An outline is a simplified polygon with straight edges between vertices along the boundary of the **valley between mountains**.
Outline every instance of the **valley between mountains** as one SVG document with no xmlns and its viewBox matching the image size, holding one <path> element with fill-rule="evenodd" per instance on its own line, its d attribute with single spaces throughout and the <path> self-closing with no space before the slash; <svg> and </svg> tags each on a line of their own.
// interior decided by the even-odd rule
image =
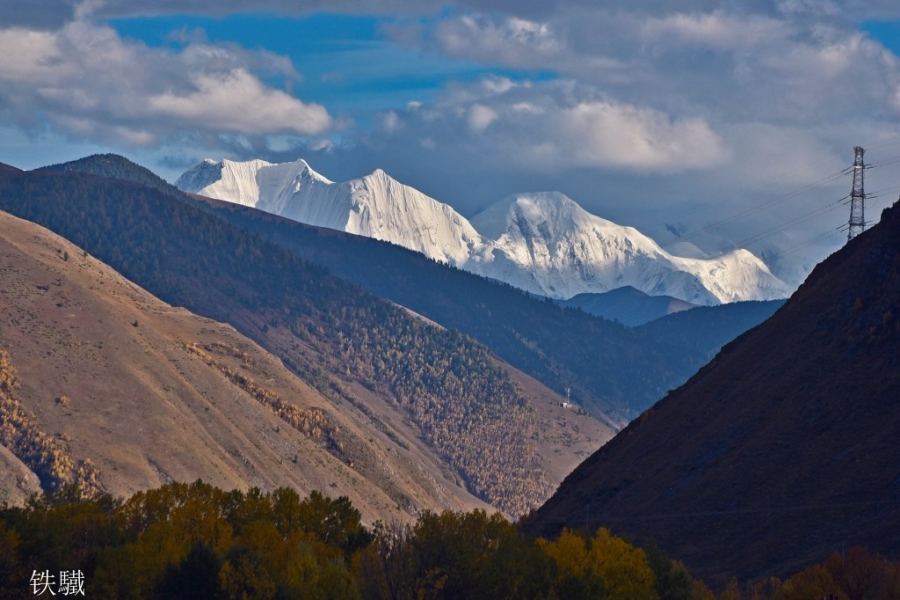
<svg viewBox="0 0 900 600">
<path fill-rule="evenodd" d="M 349 495 L 370 519 L 415 515 L 424 510 L 492 505 L 515 517 L 539 505 L 569 472 L 663 390 L 685 379 L 715 347 L 702 343 L 693 348 L 657 342 L 618 324 L 561 307 L 386 243 L 305 226 L 239 207 L 192 199 L 122 157 L 103 156 L 31 173 L 5 168 L 0 181 L 0 208 L 36 224 L 4 215 L 4 316 L 0 340 L 21 385 L 9 393 L 40 441 L 47 439 L 62 462 L 11 459 L 10 496 L 77 482 L 79 464 L 92 464 L 91 476 L 102 489 L 123 495 L 168 481 L 202 478 L 224 487 L 288 485 Z M 331 274 L 329 270 L 369 289 L 375 296 Z M 649 388 L 628 383 L 639 372 Z"/>
<path fill-rule="evenodd" d="M 224 489 L 291 489 L 348 497 L 366 522 L 412 522 L 430 511 L 500 510 L 531 537 L 598 525 L 648 544 L 650 539 L 719 589 L 733 576 L 748 579 L 789 572 L 826 557 L 836 546 L 862 543 L 896 558 L 899 546 L 877 526 L 897 521 L 894 401 L 897 397 L 897 208 L 888 210 L 879 225 L 824 262 L 790 300 L 768 271 L 747 270 L 739 252 L 718 266 L 662 269 L 687 263 L 657 253 L 655 268 L 642 263 L 656 252 L 633 231 L 602 223 L 566 198 L 542 193 L 509 198 L 469 222 L 381 174 L 336 185 L 304 165 L 204 163 L 178 183 L 206 193 L 185 193 L 121 156 L 103 155 L 29 172 L 2 165 L 0 174 L 0 490 L 3 500 L 22 504 L 32 493 L 77 487 L 80 493 L 124 496 L 172 482 L 202 480 Z M 620 284 L 581 289 L 601 262 L 543 263 L 535 257 L 578 256 L 566 249 L 585 230 L 625 252 L 612 258 Z M 496 277 L 472 265 L 489 253 L 526 279 Z M 443 256 L 406 241 L 375 239 L 406 230 L 421 241 L 445 240 Z M 526 261 L 508 244 L 519 235 L 533 261 Z M 742 294 L 769 300 L 731 302 Z M 633 273 L 657 273 L 641 284 Z"/>
</svg>

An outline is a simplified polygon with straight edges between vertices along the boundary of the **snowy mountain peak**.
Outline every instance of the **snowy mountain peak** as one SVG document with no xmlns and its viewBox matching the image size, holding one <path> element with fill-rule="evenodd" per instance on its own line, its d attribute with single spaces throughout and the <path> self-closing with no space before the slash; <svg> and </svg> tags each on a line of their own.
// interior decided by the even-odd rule
<svg viewBox="0 0 900 600">
<path fill-rule="evenodd" d="M 335 229 L 386 241 L 423 253 L 433 259 L 460 266 L 467 261 L 471 248 L 480 244 L 480 237 L 464 217 L 450 207 L 398 182 L 380 169 L 362 178 L 336 183 L 315 172 L 303 159 L 291 163 L 273 164 L 262 161 L 235 162 L 223 160 L 218 172 L 202 163 L 181 177 L 176 184 L 179 188 L 220 199 L 250 206 L 304 223 Z"/>
<path fill-rule="evenodd" d="M 590 237 L 623 243 L 626 238 L 631 246 L 637 245 L 652 253 L 662 253 L 661 249 L 653 240 L 631 227 L 622 226 L 587 212 L 576 202 L 560 192 L 541 192 L 512 195 L 489 207 L 472 219 L 472 223 L 480 233 L 493 240 L 508 239 L 527 239 L 537 237 L 547 242 L 559 243 L 566 240 Z"/>
<path fill-rule="evenodd" d="M 670 295 L 692 303 L 715 304 L 740 300 L 781 298 L 789 293 L 787 286 L 771 274 L 764 263 L 747 250 L 741 250 L 710 260 L 681 258 L 667 253 L 653 240 L 632 227 L 622 226 L 587 212 L 573 200 L 558 192 L 513 195 L 489 207 L 472 219 L 472 226 L 492 242 L 492 248 L 472 270 L 539 294 L 566 299 L 582 293 L 604 292 L 628 285 L 651 295 Z"/>
<path fill-rule="evenodd" d="M 669 295 L 698 305 L 787 297 L 789 288 L 771 274 L 763 262 L 747 250 L 737 250 L 712 259 L 674 256 L 637 230 L 594 216 L 561 192 L 518 193 L 493 204 L 469 221 L 451 207 L 393 179 L 380 168 L 361 178 L 336 183 L 318 174 L 302 159 L 277 165 L 260 160 L 242 162 L 205 160 L 181 176 L 175 185 L 183 190 L 249 206 L 302 222 L 386 241 L 423 253 L 431 258 L 489 277 L 537 294 L 566 299 L 581 293 L 603 292 L 629 285 L 650 295 Z"/>
<path fill-rule="evenodd" d="M 300 178 L 304 180 L 317 182 L 325 184 L 331 184 L 333 182 L 317 172 L 304 160 L 300 158 L 297 162 L 301 167 L 299 174 Z"/>
</svg>

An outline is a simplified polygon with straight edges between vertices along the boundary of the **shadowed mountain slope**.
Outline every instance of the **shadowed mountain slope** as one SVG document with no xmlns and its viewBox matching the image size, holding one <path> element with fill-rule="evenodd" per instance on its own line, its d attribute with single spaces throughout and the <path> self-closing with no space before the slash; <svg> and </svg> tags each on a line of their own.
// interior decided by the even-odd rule
<svg viewBox="0 0 900 600">
<path fill-rule="evenodd" d="M 684 561 L 695 574 L 720 587 L 733 575 L 742 579 L 785 574 L 857 543 L 896 559 L 900 554 L 900 380 L 900 206 L 885 210 L 881 222 L 820 264 L 795 294 L 771 319 L 724 347 L 720 354 L 694 377 L 631 424 L 569 476 L 554 496 L 535 514 L 529 526 L 531 533 L 551 533 L 565 526 L 584 527 L 589 509 L 590 527 L 606 526 L 639 539 L 655 538 L 665 552 Z"/>
<path fill-rule="evenodd" d="M 561 308 L 552 301 L 536 298 L 513 287 L 432 261 L 420 254 L 382 241 L 309 226 L 250 208 L 208 199 L 216 214 L 241 227 L 263 236 L 302 258 L 328 267 L 331 272 L 357 283 L 369 291 L 409 308 L 447 327 L 456 328 L 485 344 L 502 358 L 562 395 L 569 386 L 574 400 L 592 414 L 619 427 L 656 401 L 665 391 L 684 381 L 706 361 L 703 352 L 683 352 L 676 340 L 666 341 L 650 337 L 581 311 Z"/>
<path fill-rule="evenodd" d="M 695 372 L 726 341 L 759 322 L 751 316 L 743 327 L 733 327 L 729 318 L 719 328 L 718 315 L 731 312 L 705 312 L 710 321 L 691 325 L 707 335 L 701 336 L 675 328 L 648 335 L 574 311 L 568 311 L 508 286 L 429 260 L 418 253 L 385 242 L 305 225 L 258 210 L 194 195 L 197 204 L 240 227 L 259 234 L 304 259 L 326 266 L 331 272 L 356 283 L 375 294 L 409 308 L 442 325 L 473 336 L 512 365 L 561 394 L 571 387 L 573 399 L 595 416 L 618 428 Z M 116 155 L 100 155 L 46 168 L 58 171 L 80 171 L 142 183 L 146 182 L 176 198 L 183 199 L 186 195 L 140 166 Z"/>
<path fill-rule="evenodd" d="M 591 293 L 579 294 L 567 300 L 559 301 L 562 306 L 578 308 L 590 314 L 617 321 L 629 327 L 633 327 L 647 323 L 668 315 L 696 308 L 698 305 L 689 303 L 670 296 L 651 296 L 631 286 L 625 286 L 602 293 Z"/>
<path fill-rule="evenodd" d="M 764 322 L 785 304 L 784 300 L 738 302 L 711 307 L 699 307 L 667 315 L 638 327 L 639 331 L 653 339 L 674 340 L 686 351 L 700 354 L 706 362 L 712 359 L 722 346 L 733 340 L 746 331 Z"/>
</svg>

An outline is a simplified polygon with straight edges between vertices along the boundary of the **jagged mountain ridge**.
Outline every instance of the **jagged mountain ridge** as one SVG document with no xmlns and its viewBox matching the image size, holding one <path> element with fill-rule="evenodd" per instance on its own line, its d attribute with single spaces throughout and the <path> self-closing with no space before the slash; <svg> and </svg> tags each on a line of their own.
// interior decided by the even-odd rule
<svg viewBox="0 0 900 600">
<path fill-rule="evenodd" d="M 493 242 L 490 252 L 473 270 L 526 289 L 540 289 L 550 297 L 568 299 L 582 293 L 595 293 L 630 286 L 653 296 L 672 296 L 691 303 L 709 305 L 754 299 L 766 299 L 787 294 L 787 288 L 771 274 L 763 262 L 746 250 L 737 250 L 714 259 L 692 259 L 673 256 L 636 229 L 619 225 L 591 214 L 563 194 L 551 192 L 513 195 L 493 205 L 472 219 L 473 226 Z"/>
<path fill-rule="evenodd" d="M 858 544 L 893 558 L 900 556 L 900 469 L 896 440 L 900 434 L 900 318 L 900 203 L 884 211 L 880 222 L 817 266 L 797 292 L 768 320 L 725 346 L 712 362 L 680 388 L 669 394 L 575 470 L 537 513 L 529 527 L 532 534 L 547 533 L 583 524 L 590 505 L 591 527 L 605 526 L 640 539 L 655 539 L 664 551 L 686 563 L 692 572 L 721 589 L 733 575 L 741 579 L 786 575 Z M 670 317 L 691 316 L 691 311 Z"/>
<path fill-rule="evenodd" d="M 382 171 L 338 184 L 314 172 L 304 160 L 276 165 L 260 160 L 243 162 L 206 160 L 183 174 L 175 184 L 181 190 L 253 207 L 312 225 L 327 227 L 395 243 L 435 259 L 515 286 L 536 294 L 564 300 L 579 293 L 600 293 L 629 284 L 651 295 L 671 295 L 692 303 L 713 304 L 784 297 L 789 291 L 785 284 L 773 276 L 763 262 L 746 250 L 737 250 L 715 259 L 700 260 L 672 256 L 640 232 L 591 215 L 567 197 L 557 192 L 513 195 L 493 205 L 469 221 L 450 207 L 392 179 Z"/>
<path fill-rule="evenodd" d="M 273 164 L 259 160 L 244 162 L 206 160 L 194 169 L 185 173 L 175 184 L 179 189 L 256 208 L 303 223 L 325 227 L 390 242 L 420 252 L 433 259 L 459 266 L 466 263 L 472 249 L 483 246 L 481 238 L 466 220 L 449 206 L 438 202 L 410 187 L 401 184 L 380 169 L 362 178 L 336 184 L 317 173 L 302 159 L 292 163 Z"/>
</svg>

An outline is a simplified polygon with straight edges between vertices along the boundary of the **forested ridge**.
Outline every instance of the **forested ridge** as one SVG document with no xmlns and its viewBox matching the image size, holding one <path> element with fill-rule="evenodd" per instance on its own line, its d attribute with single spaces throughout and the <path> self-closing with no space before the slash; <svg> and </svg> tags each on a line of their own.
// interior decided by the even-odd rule
<svg viewBox="0 0 900 600">
<path fill-rule="evenodd" d="M 705 362 L 705 355 L 671 341 L 637 332 L 618 324 L 575 309 L 562 308 L 549 299 L 540 299 L 515 288 L 433 261 L 420 254 L 388 243 L 308 226 L 241 206 L 216 203 L 213 210 L 234 224 L 266 237 L 302 258 L 324 266 L 373 293 L 410 308 L 447 327 L 456 328 L 486 344 L 502 358 L 561 394 L 570 386 L 573 399 L 602 420 L 611 415 L 618 426 L 640 413 L 671 388 L 680 384 Z"/>
<path fill-rule="evenodd" d="M 595 416 L 618 428 L 685 380 L 710 359 L 720 346 L 747 328 L 745 323 L 764 319 L 764 308 L 745 318 L 731 316 L 738 309 L 711 314 L 707 311 L 681 328 L 676 320 L 672 326 L 648 327 L 635 330 L 579 310 L 565 308 L 512 287 L 431 260 L 421 254 L 384 242 L 305 225 L 242 206 L 217 201 L 209 205 L 197 201 L 193 202 L 244 229 L 259 234 L 303 259 L 325 266 L 333 273 L 358 284 L 370 292 L 409 308 L 445 326 L 459 330 L 485 344 L 506 361 L 561 394 L 570 387 L 573 399 Z M 118 155 L 97 155 L 45 169 L 70 172 L 83 172 L 145 184 L 182 200 L 187 195 L 146 169 Z"/>
<path fill-rule="evenodd" d="M 82 173 L 108 178 L 134 182 L 180 199 L 189 200 L 188 196 L 164 180 L 148 169 L 137 164 L 120 155 L 112 154 L 97 154 L 73 161 L 48 166 L 35 170 L 35 172 Z"/>
<path fill-rule="evenodd" d="M 291 354 L 291 363 L 302 377 L 330 380 L 332 372 L 396 399 L 435 450 L 456 470 L 473 493 L 510 514 L 521 514 L 543 500 L 550 491 L 536 463 L 530 408 L 503 370 L 495 365 L 485 348 L 464 335 L 429 325 L 352 284 L 329 275 L 326 269 L 307 262 L 196 207 L 141 185 L 76 173 L 13 173 L 0 176 L 0 209 L 49 228 L 89 252 L 163 300 L 217 320 L 224 321 L 266 346 L 271 336 L 291 332 L 292 347 L 308 350 Z"/>
</svg>

